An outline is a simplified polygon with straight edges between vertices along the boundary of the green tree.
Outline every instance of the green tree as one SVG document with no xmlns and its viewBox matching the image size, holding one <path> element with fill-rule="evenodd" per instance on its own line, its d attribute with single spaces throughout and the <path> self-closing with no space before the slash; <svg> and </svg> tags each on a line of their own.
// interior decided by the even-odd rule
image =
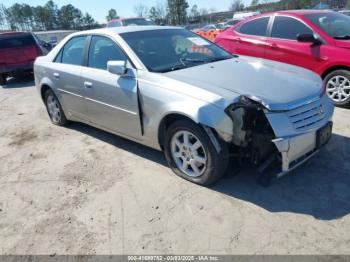
<svg viewBox="0 0 350 262">
<path fill-rule="evenodd" d="M 159 23 L 158 22 L 160 19 L 160 17 L 157 11 L 156 7 L 151 7 L 148 14 L 148 18 L 155 22 L 155 23 Z"/>
<path fill-rule="evenodd" d="M 66 30 L 74 29 L 74 14 L 75 8 L 73 5 L 69 4 L 61 7 L 60 10 L 59 15 L 60 13 L 60 28 Z"/>
<path fill-rule="evenodd" d="M 350 0 L 347 0 L 346 5 L 346 9 L 350 9 Z"/>
<path fill-rule="evenodd" d="M 148 7 L 140 2 L 140 3 L 134 6 L 134 10 L 135 14 L 139 17 L 146 17 L 148 13 Z"/>
<path fill-rule="evenodd" d="M 5 9 L 6 9 L 4 5 L 2 4 L 0 4 L 0 29 L 2 30 L 6 29 L 6 24 L 7 22 L 5 13 Z"/>
<path fill-rule="evenodd" d="M 198 12 L 198 7 L 197 5 L 193 5 L 190 11 L 190 17 L 192 21 L 193 21 L 197 20 L 200 15 L 199 10 Z"/>
<path fill-rule="evenodd" d="M 108 15 L 106 16 L 106 20 L 109 21 L 113 20 L 114 19 L 118 19 L 119 17 L 117 14 L 116 10 L 115 9 L 111 9 L 108 11 Z"/>
<path fill-rule="evenodd" d="M 84 17 L 83 18 L 83 25 L 84 29 L 92 29 L 98 27 L 98 24 L 89 13 L 85 13 Z"/>
<path fill-rule="evenodd" d="M 189 6 L 187 1 L 185 0 L 169 0 L 167 1 L 168 5 L 167 7 L 168 15 L 168 20 L 170 24 L 174 25 L 178 25 L 185 24 L 187 19 L 187 9 Z"/>
<path fill-rule="evenodd" d="M 259 2 L 259 0 L 252 0 L 251 5 L 252 6 L 257 6 Z"/>
<path fill-rule="evenodd" d="M 46 30 L 49 30 L 58 29 L 59 25 L 59 13 L 57 5 L 51 0 L 50 0 L 45 4 L 44 8 L 45 16 L 45 24 Z"/>
<path fill-rule="evenodd" d="M 231 4 L 229 8 L 230 11 L 235 11 L 233 12 L 242 11 L 244 9 L 244 5 L 242 1 L 243 0 L 234 0 Z M 291 0 L 293 1 L 295 0 Z"/>
</svg>

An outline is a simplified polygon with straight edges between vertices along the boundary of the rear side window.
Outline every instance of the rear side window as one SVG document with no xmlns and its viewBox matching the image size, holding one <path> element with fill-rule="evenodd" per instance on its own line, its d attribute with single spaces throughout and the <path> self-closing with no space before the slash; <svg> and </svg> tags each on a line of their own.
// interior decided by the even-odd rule
<svg viewBox="0 0 350 262">
<path fill-rule="evenodd" d="M 226 23 L 231 26 L 232 26 L 238 23 L 239 22 L 241 21 L 239 20 L 232 20 Z"/>
<path fill-rule="evenodd" d="M 5 35 L 7 34 L 3 35 L 0 35 L 0 49 L 13 48 L 21 48 L 27 46 L 31 46 L 36 45 L 36 43 L 32 35 L 30 34 L 11 34 Z"/>
<path fill-rule="evenodd" d="M 260 36 L 266 36 L 267 29 L 269 21 L 269 17 L 262 17 L 264 18 L 259 18 L 249 21 L 248 22 L 241 25 L 237 30 L 240 33 L 249 35 Z"/>
<path fill-rule="evenodd" d="M 63 49 L 61 60 L 61 62 L 65 64 L 78 65 L 82 65 L 84 52 L 85 44 L 86 40 L 86 36 L 82 36 L 78 37 L 75 37 L 68 41 L 65 45 Z"/>
<path fill-rule="evenodd" d="M 280 16 L 276 16 L 274 20 L 273 26 L 272 28 L 271 37 L 285 39 L 293 40 L 297 40 L 297 35 L 305 33 L 312 34 L 314 33 L 311 29 L 301 22 L 293 18 L 289 17 Z"/>
<path fill-rule="evenodd" d="M 108 61 L 118 61 L 122 60 L 123 61 L 127 60 L 126 56 L 117 44 L 109 38 L 100 36 L 93 36 L 90 45 L 88 63 L 88 67 L 106 70 Z"/>
</svg>

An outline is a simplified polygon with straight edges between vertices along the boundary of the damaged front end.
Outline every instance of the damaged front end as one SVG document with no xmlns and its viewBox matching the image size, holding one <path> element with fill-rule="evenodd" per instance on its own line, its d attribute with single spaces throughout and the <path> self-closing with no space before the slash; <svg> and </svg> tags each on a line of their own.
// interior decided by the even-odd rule
<svg viewBox="0 0 350 262">
<path fill-rule="evenodd" d="M 241 96 L 232 104 L 226 108 L 225 113 L 233 120 L 233 135 L 228 142 L 232 144 L 232 151 L 234 156 L 238 157 L 240 163 L 247 162 L 256 166 L 259 173 L 270 176 L 270 178 L 277 178 L 287 173 L 313 156 L 321 146 L 327 143 L 331 135 L 332 125 L 330 121 L 333 111 L 332 107 L 328 105 L 328 101 L 321 98 L 317 101 L 312 103 L 308 103 L 294 110 L 278 111 L 274 111 L 260 99 L 255 97 Z M 281 135 L 281 130 L 288 130 L 288 136 Z M 305 124 L 305 128 L 299 130 L 301 123 Z M 293 124 L 293 117 L 297 118 L 294 127 Z"/>
<path fill-rule="evenodd" d="M 242 163 L 248 161 L 258 167 L 258 171 L 262 172 L 275 160 L 278 154 L 278 151 L 272 141 L 275 139 L 275 134 L 264 113 L 269 110 L 267 105 L 266 105 L 260 100 L 254 97 L 240 96 L 237 101 L 226 108 L 225 112 L 233 120 L 233 135 L 230 142 L 233 146 L 234 156 L 238 157 L 239 162 Z"/>
</svg>

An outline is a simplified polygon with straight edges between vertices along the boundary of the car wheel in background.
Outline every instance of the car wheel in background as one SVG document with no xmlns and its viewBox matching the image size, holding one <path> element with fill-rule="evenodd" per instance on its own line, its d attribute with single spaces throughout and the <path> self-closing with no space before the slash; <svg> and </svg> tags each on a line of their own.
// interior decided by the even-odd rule
<svg viewBox="0 0 350 262">
<path fill-rule="evenodd" d="M 7 75 L 5 74 L 0 74 L 0 85 L 6 85 L 7 81 Z"/>
<path fill-rule="evenodd" d="M 344 70 L 335 70 L 326 76 L 325 80 L 326 90 L 327 95 L 330 97 L 337 106 L 350 106 L 350 71 Z"/>
<path fill-rule="evenodd" d="M 216 181 L 224 175 L 228 165 L 228 152 L 227 145 L 219 140 L 221 149 L 219 154 L 205 130 L 200 126 L 188 120 L 179 120 L 170 125 L 167 131 L 165 141 L 165 155 L 168 163 L 171 168 L 177 175 L 190 181 L 202 185 L 209 185 Z"/>
<path fill-rule="evenodd" d="M 53 124 L 61 126 L 63 126 L 67 125 L 68 121 L 56 96 L 51 89 L 48 89 L 45 93 L 45 104 L 50 118 Z"/>
</svg>

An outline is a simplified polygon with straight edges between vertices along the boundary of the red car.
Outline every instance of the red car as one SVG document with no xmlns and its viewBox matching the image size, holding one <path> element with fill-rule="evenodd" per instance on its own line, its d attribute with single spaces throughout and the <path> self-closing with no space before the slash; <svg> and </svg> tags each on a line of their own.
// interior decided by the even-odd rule
<svg viewBox="0 0 350 262">
<path fill-rule="evenodd" d="M 228 29 L 222 33 L 216 38 L 215 42 L 227 50 L 232 53 L 263 58 L 296 65 L 309 69 L 317 73 L 324 79 L 327 93 L 337 106 L 350 106 L 350 17 L 336 12 L 330 11 L 300 10 L 298 11 L 284 11 L 271 13 L 267 13 L 247 19 Z"/>
<path fill-rule="evenodd" d="M 36 58 L 37 57 L 47 52 L 48 51 L 41 47 L 39 41 L 32 33 L 26 32 L 6 32 L 4 33 L 0 33 L 0 85 L 5 85 L 8 76 L 12 75 L 20 71 L 22 72 L 31 71 L 33 70 L 33 64 Z"/>
</svg>

